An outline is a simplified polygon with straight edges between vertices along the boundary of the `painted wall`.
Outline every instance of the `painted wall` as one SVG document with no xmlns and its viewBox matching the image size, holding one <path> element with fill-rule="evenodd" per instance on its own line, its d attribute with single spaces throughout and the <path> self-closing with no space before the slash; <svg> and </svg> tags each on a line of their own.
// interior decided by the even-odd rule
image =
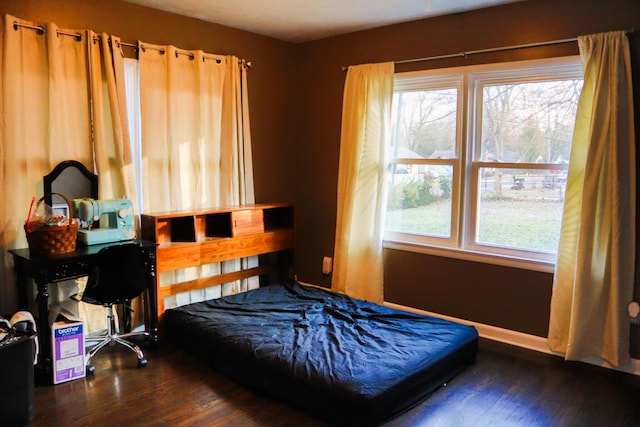
<svg viewBox="0 0 640 427">
<path fill-rule="evenodd" d="M 335 227 L 337 178 L 344 65 L 426 57 L 480 49 L 575 37 L 579 35 L 614 30 L 640 29 L 640 2 L 636 0 L 530 0 L 498 7 L 407 23 L 296 45 L 234 29 L 114 0 L 109 1 L 75 0 L 5 0 L 0 3 L 0 12 L 39 22 L 54 22 L 62 28 L 86 29 L 118 35 L 126 42 L 141 41 L 222 54 L 233 54 L 251 61 L 253 66 L 249 75 L 251 124 L 254 152 L 254 167 L 257 202 L 294 201 L 297 207 L 296 271 L 300 280 L 320 284 L 322 256 L 333 254 Z M 545 337 L 547 331 L 552 275 L 548 274 L 392 250 L 385 250 L 386 297 L 388 301 Z M 443 61 L 396 66 L 399 71 L 577 54 L 577 45 L 570 44 Z M 634 80 L 640 83 L 640 36 L 637 32 L 631 39 Z M 636 117 L 640 118 L 640 85 L 635 86 Z M 636 330 L 636 351 L 640 354 L 640 328 Z"/>
<path fill-rule="evenodd" d="M 473 50 L 564 39 L 599 32 L 640 28 L 640 0 L 537 0 L 520 2 L 481 10 L 439 17 L 350 34 L 304 44 L 297 47 L 299 62 L 298 84 L 297 175 L 296 203 L 298 207 L 296 256 L 298 277 L 302 281 L 321 283 L 321 257 L 333 254 L 335 232 L 336 196 L 342 97 L 345 74 L 340 67 L 353 64 L 399 60 L 443 55 Z M 552 274 L 536 272 L 393 250 L 385 250 L 385 300 L 397 303 L 539 336 L 547 335 Z M 396 72 L 413 70 L 578 54 L 577 43 L 555 46 L 396 66 Z M 631 39 L 634 80 L 640 83 L 640 34 L 636 33 Z M 640 123 L 640 86 L 635 89 L 636 123 Z"/>
</svg>

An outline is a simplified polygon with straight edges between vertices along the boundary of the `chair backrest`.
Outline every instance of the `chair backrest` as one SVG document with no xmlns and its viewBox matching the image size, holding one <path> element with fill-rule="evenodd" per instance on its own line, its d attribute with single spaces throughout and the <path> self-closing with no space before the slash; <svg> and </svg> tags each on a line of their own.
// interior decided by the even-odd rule
<svg viewBox="0 0 640 427">
<path fill-rule="evenodd" d="M 145 254 L 145 249 L 134 243 L 118 245 L 108 246 L 100 251 L 96 258 L 96 262 L 89 276 L 82 298 L 95 301 L 103 304 L 112 303 L 117 304 L 136 297 L 148 287 L 148 271 L 147 258 Z"/>
</svg>

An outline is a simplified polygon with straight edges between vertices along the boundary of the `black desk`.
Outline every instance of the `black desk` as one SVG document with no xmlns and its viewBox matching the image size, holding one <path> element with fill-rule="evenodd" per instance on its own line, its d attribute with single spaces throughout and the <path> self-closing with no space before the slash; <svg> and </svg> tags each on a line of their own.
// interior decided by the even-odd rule
<svg viewBox="0 0 640 427">
<path fill-rule="evenodd" d="M 88 275 L 92 269 L 98 252 L 105 247 L 119 244 L 132 243 L 128 242 L 114 243 L 86 246 L 77 243 L 75 252 L 45 256 L 31 256 L 28 248 L 8 250 L 14 256 L 14 266 L 17 277 L 17 286 L 20 309 L 28 309 L 28 285 L 27 280 L 30 276 L 35 282 L 37 286 L 39 352 L 38 361 L 38 369 L 42 374 L 44 380 L 48 382 L 52 381 L 52 353 L 51 330 L 49 323 L 49 284 L 80 277 Z M 158 333 L 156 281 L 156 246 L 154 242 L 138 242 L 146 251 L 148 258 L 148 283 L 145 301 L 145 327 L 151 338 L 153 344 L 158 342 Z"/>
</svg>

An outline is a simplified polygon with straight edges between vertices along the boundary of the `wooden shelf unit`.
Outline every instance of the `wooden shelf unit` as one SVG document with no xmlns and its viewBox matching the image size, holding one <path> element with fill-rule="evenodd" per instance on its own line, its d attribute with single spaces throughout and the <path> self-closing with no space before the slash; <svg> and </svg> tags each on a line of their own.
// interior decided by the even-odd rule
<svg viewBox="0 0 640 427">
<path fill-rule="evenodd" d="M 271 203 L 192 211 L 179 211 L 145 214 L 141 214 L 141 232 L 143 240 L 155 242 L 157 246 L 156 265 L 157 313 L 161 321 L 164 310 L 164 297 L 258 275 L 275 275 L 280 281 L 286 278 L 293 263 L 294 231 L 294 205 L 283 203 Z M 262 255 L 259 266 L 235 272 L 222 274 L 190 281 L 160 286 L 160 273 L 195 266 L 247 257 L 256 255 Z M 280 253 L 276 258 L 266 254 Z"/>
</svg>

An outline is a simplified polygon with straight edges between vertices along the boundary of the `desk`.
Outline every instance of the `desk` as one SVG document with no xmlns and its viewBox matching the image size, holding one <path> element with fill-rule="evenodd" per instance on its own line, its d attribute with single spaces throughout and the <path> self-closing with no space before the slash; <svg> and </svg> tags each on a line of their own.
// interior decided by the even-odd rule
<svg viewBox="0 0 640 427">
<path fill-rule="evenodd" d="M 39 256 L 32 256 L 27 248 L 8 250 L 14 256 L 14 266 L 17 278 L 17 286 L 20 309 L 28 309 L 28 287 L 27 278 L 32 278 L 37 285 L 38 323 L 39 351 L 38 362 L 38 368 L 41 372 L 44 380 L 50 382 L 52 378 L 52 356 L 51 329 L 48 321 L 49 315 L 49 284 L 80 277 L 88 275 L 92 269 L 98 252 L 105 247 L 120 244 L 131 243 L 130 241 L 87 246 L 78 244 L 75 251 L 63 254 Z M 148 275 L 147 294 L 145 300 L 145 328 L 150 334 L 152 343 L 157 343 L 158 339 L 157 313 L 155 309 L 157 304 L 156 281 L 156 246 L 154 242 L 138 242 L 146 251 L 148 258 Z"/>
</svg>

